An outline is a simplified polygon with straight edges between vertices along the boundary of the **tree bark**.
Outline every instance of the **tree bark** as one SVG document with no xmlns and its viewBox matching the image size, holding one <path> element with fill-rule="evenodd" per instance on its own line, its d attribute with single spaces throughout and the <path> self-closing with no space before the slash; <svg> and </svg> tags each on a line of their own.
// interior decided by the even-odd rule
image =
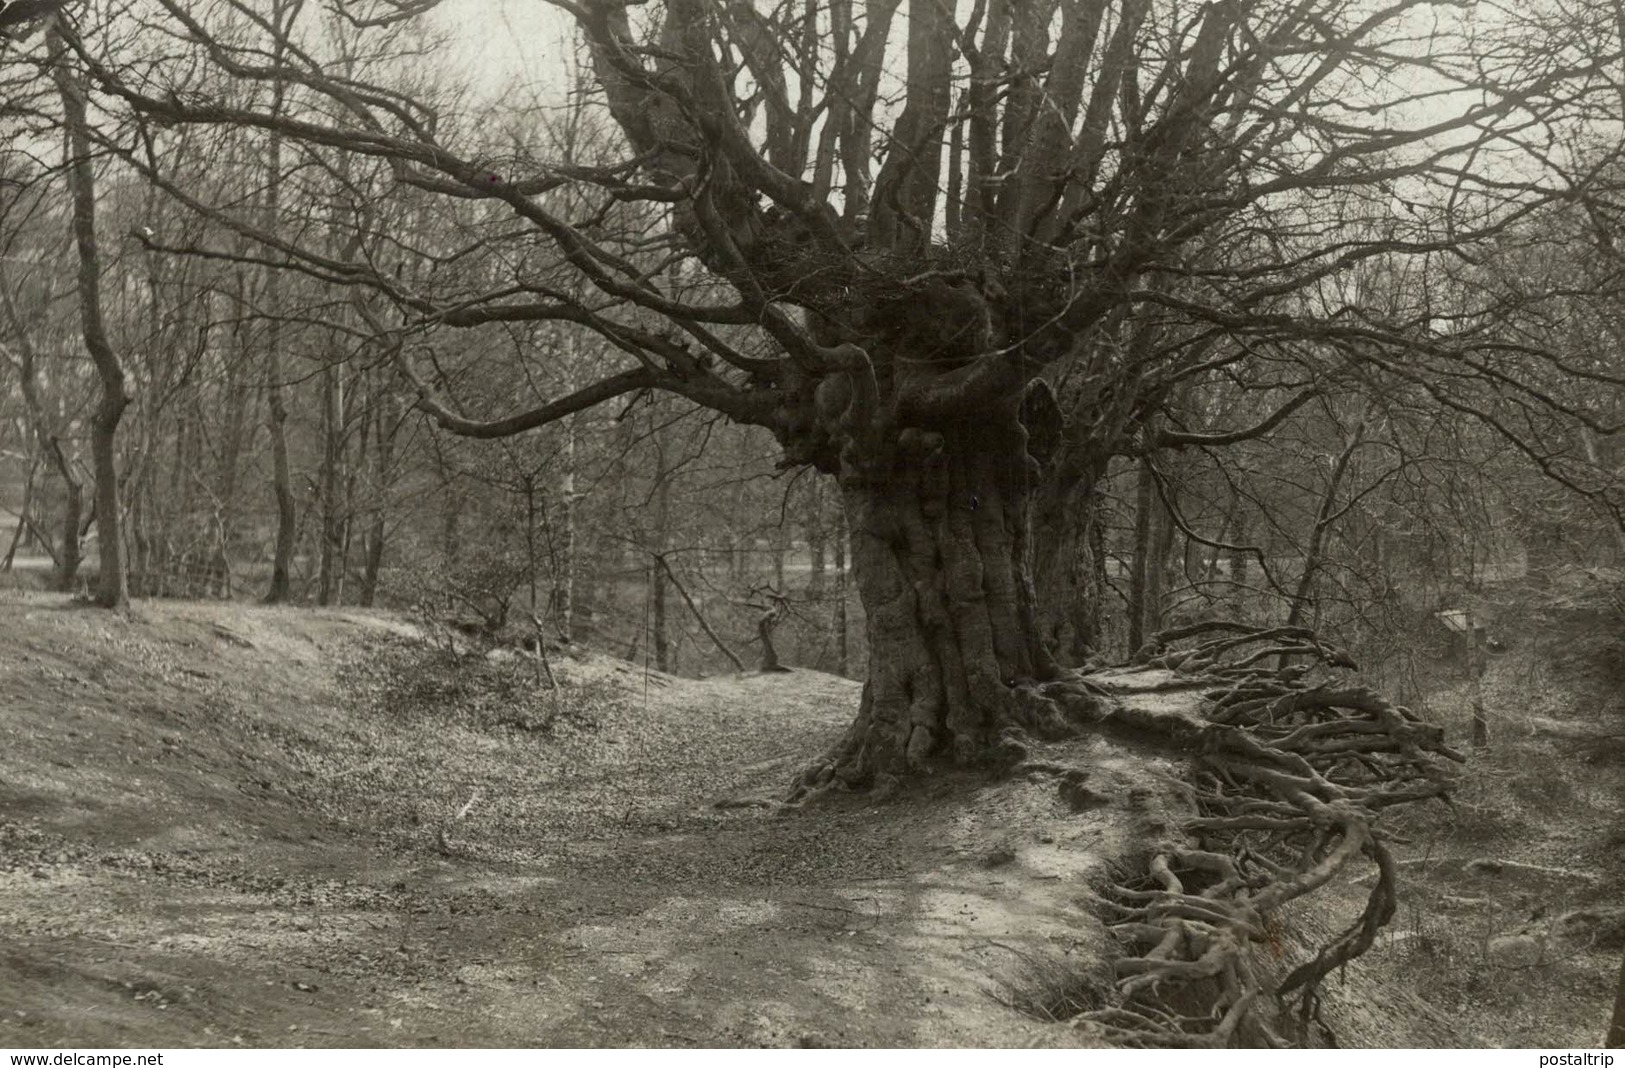
<svg viewBox="0 0 1625 1068">
<path fill-rule="evenodd" d="M 274 320 L 268 331 L 266 366 L 267 424 L 270 438 L 273 464 L 273 489 L 276 506 L 277 520 L 270 584 L 264 600 L 269 604 L 285 603 L 291 599 L 291 568 L 297 541 L 298 526 L 286 430 L 287 412 L 282 391 L 279 334 Z"/>
<path fill-rule="evenodd" d="M 562 643 L 572 642 L 575 589 L 578 496 L 576 488 L 577 442 L 576 417 L 565 420 L 565 442 L 562 474 L 559 488 L 562 512 L 550 610 L 557 634 Z"/>
<path fill-rule="evenodd" d="M 62 526 L 62 541 L 56 573 L 56 583 L 58 591 L 70 593 L 75 592 L 82 559 L 82 540 L 80 534 L 80 524 L 83 513 L 83 487 L 76 477 L 65 481 L 65 499 Z"/>
<path fill-rule="evenodd" d="M 1232 487 L 1230 504 L 1221 522 L 1218 533 L 1214 540 L 1219 543 L 1225 543 L 1239 526 L 1241 511 L 1241 498 L 1239 493 Z M 1209 587 L 1219 581 L 1219 573 L 1222 556 L 1222 550 L 1216 546 L 1212 546 L 1207 548 L 1210 553 L 1203 571 L 1203 583 Z M 1209 601 L 1224 599 L 1224 594 L 1214 596 L 1210 595 Z"/>
<path fill-rule="evenodd" d="M 1046 478 L 1035 495 L 1034 574 L 1038 597 L 1041 635 L 1059 664 L 1077 668 L 1104 650 L 1105 637 L 1100 620 L 1106 594 L 1104 501 L 1095 488 L 1103 472 L 1097 463 L 1090 469 Z"/>
<path fill-rule="evenodd" d="M 650 563 L 650 573 L 652 613 L 650 622 L 656 669 L 663 672 L 671 671 L 671 652 L 667 634 L 667 576 L 664 568 L 657 563 Z"/>
<path fill-rule="evenodd" d="M 376 599 L 386 541 L 389 493 L 394 481 L 394 438 L 400 423 L 400 412 L 393 393 L 386 388 L 380 388 L 377 402 L 379 410 L 374 420 L 376 439 L 376 475 L 370 528 L 365 540 L 366 553 L 359 601 L 363 607 L 372 607 Z"/>
<path fill-rule="evenodd" d="M 851 787 L 882 782 L 945 759 L 962 766 L 987 762 L 1007 729 L 1034 725 L 1018 692 L 1026 684 L 1055 677 L 1059 669 L 1039 638 L 1029 557 L 1028 488 L 1034 474 L 1013 404 L 1001 418 L 963 422 L 938 432 L 905 431 L 874 459 L 843 457 L 842 489 L 855 579 L 866 611 L 870 668 L 857 719 L 828 761 L 810 770 L 801 786 L 815 787 L 835 779 Z"/>
<path fill-rule="evenodd" d="M 30 458 L 24 481 L 22 498 L 13 535 L 3 560 L 0 560 L 0 571 L 10 571 L 13 567 L 15 556 L 29 526 L 29 521 L 37 470 L 37 460 Z"/>
<path fill-rule="evenodd" d="M 1177 497 L 1172 497 L 1172 505 L 1158 493 L 1152 515 L 1154 531 L 1146 575 L 1145 606 L 1145 631 L 1148 637 L 1164 630 L 1166 618 L 1166 604 L 1175 531 L 1174 517 L 1170 507 L 1178 507 Z"/>
<path fill-rule="evenodd" d="M 1156 494 L 1152 460 L 1149 454 L 1140 458 L 1136 495 L 1136 514 L 1133 557 L 1128 604 L 1127 646 L 1131 656 L 1141 649 L 1147 638 L 1146 625 L 1149 609 L 1150 589 L 1153 583 L 1152 558 L 1155 549 L 1156 513 L 1162 506 Z"/>
<path fill-rule="evenodd" d="M 64 108 L 70 156 L 67 172 L 73 205 L 72 219 L 78 259 L 78 290 L 82 332 L 100 383 L 100 394 L 91 422 L 91 444 L 96 484 L 96 517 L 98 530 L 99 568 L 95 601 L 100 607 L 117 608 L 129 602 L 122 541 L 122 520 L 117 465 L 116 432 L 129 400 L 123 368 L 109 341 L 102 312 L 100 281 L 100 257 L 96 231 L 96 191 L 88 128 L 86 92 L 66 63 L 60 33 L 54 26 L 50 32 L 50 45 L 56 57 L 50 67 Z"/>
<path fill-rule="evenodd" d="M 823 488 L 821 480 L 813 478 L 807 490 L 806 530 L 810 559 L 810 574 L 806 592 L 811 597 L 821 596 L 825 589 L 827 569 L 827 530 L 824 518 Z"/>
<path fill-rule="evenodd" d="M 273 488 L 277 517 L 271 576 L 264 602 L 268 604 L 286 603 L 292 598 L 291 569 L 298 538 L 298 521 L 286 429 L 288 415 L 283 392 L 280 346 L 280 320 L 274 316 L 267 321 L 265 386 L 267 403 L 267 423 L 273 460 Z M 282 178 L 280 136 L 273 132 L 269 138 L 266 166 L 265 226 L 273 234 L 280 225 Z M 272 52 L 274 61 L 280 65 L 286 50 L 285 26 L 297 14 L 298 4 L 281 0 L 272 4 L 273 33 Z M 274 267 L 267 274 L 266 307 L 280 309 L 281 275 Z M 272 113 L 280 116 L 285 91 L 283 82 L 273 83 Z"/>
<path fill-rule="evenodd" d="M 48 553 L 53 557 L 55 587 L 62 592 L 73 592 L 76 583 L 81 557 L 80 525 L 83 505 L 83 491 L 72 462 L 63 450 L 60 439 L 49 424 L 38 389 L 37 354 L 17 315 L 8 291 L 0 290 L 8 316 L 12 322 L 19 340 L 21 389 L 35 436 L 41 449 L 63 482 L 65 495 L 60 549 L 51 550 L 48 540 L 44 539 Z"/>
<path fill-rule="evenodd" d="M 1323 554 L 1328 531 L 1340 514 L 1336 506 L 1339 491 L 1352 459 L 1362 443 L 1365 427 L 1361 421 L 1333 464 L 1326 489 L 1321 501 L 1305 552 L 1303 570 L 1294 594 L 1285 625 L 1289 627 L 1303 627 L 1308 609 L 1312 603 L 1315 580 L 1323 564 Z M 1290 661 L 1290 657 L 1283 653 L 1278 666 L 1284 668 Z"/>
<path fill-rule="evenodd" d="M 241 368 L 250 366 L 245 327 L 239 323 L 232 330 L 234 360 L 229 361 L 225 368 L 225 424 L 222 429 L 221 452 L 217 477 L 219 508 L 219 535 L 214 564 L 223 584 L 223 596 L 230 600 L 232 594 L 232 550 L 236 540 L 238 487 L 241 456 L 250 438 L 249 399 L 253 380 L 243 374 Z M 245 281 L 240 270 L 234 279 L 239 309 L 245 304 Z"/>
<path fill-rule="evenodd" d="M 342 566 L 343 512 L 339 498 L 345 459 L 343 453 L 343 386 L 338 366 L 330 361 L 322 370 L 323 423 L 323 459 L 321 473 L 322 522 L 319 561 L 317 603 L 325 607 L 333 602 L 336 589 L 341 582 Z"/>
<path fill-rule="evenodd" d="M 784 597 L 776 594 L 770 594 L 768 604 L 763 610 L 757 621 L 757 629 L 762 648 L 758 671 L 763 674 L 785 672 L 789 670 L 782 665 L 773 639 L 777 627 L 782 620 L 787 602 Z"/>
<path fill-rule="evenodd" d="M 772 536 L 772 558 L 775 592 L 782 594 L 786 592 L 786 560 L 790 539 L 790 532 L 785 509 L 781 509 L 781 520 L 774 528 Z"/>
<path fill-rule="evenodd" d="M 834 533 L 835 600 L 834 621 L 836 644 L 836 672 L 843 676 L 851 676 L 850 665 L 848 599 L 847 537 L 843 513 L 837 513 L 837 527 Z"/>
<path fill-rule="evenodd" d="M 1490 741 L 1483 697 L 1482 677 L 1487 667 L 1481 630 L 1471 610 L 1467 610 L 1464 617 L 1465 630 L 1463 634 L 1466 676 L 1471 718 L 1470 737 L 1471 744 L 1475 750 L 1485 748 Z"/>
<path fill-rule="evenodd" d="M 537 522 L 538 514 L 536 475 L 533 470 L 524 474 L 521 490 L 524 496 L 526 513 L 525 534 L 526 558 L 525 572 L 528 614 L 532 620 L 539 620 L 538 610 L 539 606 L 538 526 Z M 535 635 L 538 645 L 538 656 L 542 653 L 545 644 L 540 626 L 536 626 Z"/>
<path fill-rule="evenodd" d="M 671 473 L 668 468 L 665 441 L 657 430 L 654 443 L 656 452 L 654 528 L 650 536 L 655 561 L 666 551 L 670 538 L 671 510 Z M 652 562 L 650 568 L 651 595 L 652 603 L 651 638 L 657 669 L 663 672 L 673 671 L 672 654 L 667 631 L 667 571 L 658 562 Z"/>
</svg>

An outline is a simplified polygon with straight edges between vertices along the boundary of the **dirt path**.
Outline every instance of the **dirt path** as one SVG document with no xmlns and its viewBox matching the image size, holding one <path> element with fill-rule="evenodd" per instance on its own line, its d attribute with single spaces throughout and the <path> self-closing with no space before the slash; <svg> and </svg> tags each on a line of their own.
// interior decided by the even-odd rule
<svg viewBox="0 0 1625 1068">
<path fill-rule="evenodd" d="M 1077 1005 L 1104 984 L 1103 934 L 1080 900 L 1109 859 L 1133 854 L 1161 820 L 1151 791 L 1129 787 L 1143 765 L 1101 743 L 1044 752 L 1044 760 L 1085 768 L 1096 791 L 1066 798 L 1046 774 L 995 785 L 949 778 L 880 806 L 836 803 L 782 817 L 766 806 L 717 808 L 715 801 L 770 795 L 848 721 L 858 693 L 851 682 L 807 673 L 698 682 L 644 676 L 606 659 L 564 661 L 565 706 L 504 699 L 493 681 L 526 665 L 476 665 L 469 687 L 427 690 L 397 621 L 364 613 L 193 605 L 143 605 L 128 619 L 70 607 L 55 598 L 9 598 L 0 613 L 0 1046 L 373 1045 L 1085 1045 L 1087 1036 L 1003 1004 L 1023 991 Z"/>
</svg>

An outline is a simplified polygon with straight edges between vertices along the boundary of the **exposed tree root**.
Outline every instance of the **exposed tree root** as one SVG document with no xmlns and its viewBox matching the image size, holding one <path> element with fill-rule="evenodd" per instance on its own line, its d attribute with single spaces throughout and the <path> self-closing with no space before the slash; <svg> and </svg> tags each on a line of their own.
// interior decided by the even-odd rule
<svg viewBox="0 0 1625 1068">
<path fill-rule="evenodd" d="M 1106 888 L 1099 900 L 1111 928 L 1130 949 L 1116 963 L 1119 1004 L 1078 1015 L 1074 1022 L 1118 1043 L 1146 1046 L 1294 1045 L 1329 1036 L 1319 1018 L 1319 984 L 1330 972 L 1366 951 L 1395 912 L 1395 864 L 1377 824 L 1386 807 L 1446 796 L 1451 783 L 1446 762 L 1464 759 L 1444 744 L 1442 731 L 1363 686 L 1338 681 L 1332 669 L 1355 666 L 1346 654 L 1301 628 L 1249 629 L 1235 624 L 1213 624 L 1165 634 L 1142 650 L 1140 668 L 1013 687 L 1005 715 L 1006 731 L 987 759 L 1013 765 L 1025 758 L 1024 732 L 1051 736 L 1093 729 L 1127 742 L 1189 757 L 1195 809 L 1179 840 L 1164 843 L 1140 878 Z M 1272 922 L 1279 909 L 1329 883 L 1362 859 L 1374 866 L 1376 878 L 1362 913 L 1350 926 L 1282 977 L 1264 964 L 1255 947 L 1284 956 Z M 802 800 L 847 782 L 863 764 L 862 716 L 841 744 L 797 782 L 790 800 Z M 896 781 L 877 776 L 866 780 L 884 795 Z M 1171 646 L 1216 631 L 1221 635 L 1175 651 Z M 1288 996 L 1298 999 L 1295 1023 L 1283 1011 Z M 1265 667 L 1308 656 L 1315 662 Z"/>
<path fill-rule="evenodd" d="M 1265 671 L 1253 666 L 1283 654 L 1313 653 L 1326 666 L 1353 666 L 1346 656 L 1302 631 L 1253 631 L 1227 625 L 1228 635 L 1173 654 L 1160 642 L 1147 657 L 1201 667 L 1204 719 L 1191 755 L 1198 814 L 1184 826 L 1189 838 L 1159 851 L 1141 880 L 1108 888 L 1101 900 L 1113 930 L 1133 949 L 1116 963 L 1121 1005 L 1083 1014 L 1076 1021 L 1124 1044 L 1155 1046 L 1291 1045 L 1309 1041 L 1311 1024 L 1319 1025 L 1319 983 L 1333 970 L 1366 951 L 1395 911 L 1395 865 L 1378 826 L 1381 811 L 1393 805 L 1443 797 L 1451 784 L 1444 761 L 1464 759 L 1444 745 L 1442 731 L 1364 687 L 1312 680 L 1307 666 Z M 1259 943 L 1282 955 L 1271 921 L 1280 907 L 1325 885 L 1363 857 L 1375 867 L 1377 877 L 1361 914 L 1350 926 L 1277 981 L 1267 977 L 1252 948 Z M 1297 997 L 1296 1025 L 1282 1026 L 1283 998 Z M 1192 736 L 1189 722 L 1170 723 L 1169 740 Z M 1155 717 L 1141 717 L 1135 727 L 1155 731 Z"/>
<path fill-rule="evenodd" d="M 998 701 L 997 727 L 988 732 L 994 744 L 974 751 L 979 763 L 998 768 L 1013 768 L 1027 757 L 1029 737 L 1056 739 L 1074 736 L 1123 711 L 1111 695 L 1079 674 L 1054 683 L 1013 687 Z M 903 766 L 890 766 L 876 759 L 876 748 L 886 740 L 871 729 L 872 690 L 865 686 L 857 720 L 834 746 L 797 777 L 784 800 L 790 804 L 804 804 L 828 792 L 864 788 L 881 797 L 891 794 L 899 784 L 897 774 L 919 763 L 911 755 Z"/>
</svg>

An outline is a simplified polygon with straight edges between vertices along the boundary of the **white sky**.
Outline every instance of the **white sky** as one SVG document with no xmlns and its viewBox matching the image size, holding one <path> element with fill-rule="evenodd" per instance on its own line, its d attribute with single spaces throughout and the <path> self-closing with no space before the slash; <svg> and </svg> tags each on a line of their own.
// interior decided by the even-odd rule
<svg viewBox="0 0 1625 1068">
<path fill-rule="evenodd" d="M 535 86 L 546 97 L 565 88 L 566 69 L 560 58 L 569 56 L 574 33 L 573 19 L 544 0 L 447 0 L 433 15 L 437 24 L 453 28 L 460 43 L 449 61 L 457 68 L 472 74 L 481 92 L 496 95 L 508 90 L 516 80 L 523 86 Z"/>
</svg>

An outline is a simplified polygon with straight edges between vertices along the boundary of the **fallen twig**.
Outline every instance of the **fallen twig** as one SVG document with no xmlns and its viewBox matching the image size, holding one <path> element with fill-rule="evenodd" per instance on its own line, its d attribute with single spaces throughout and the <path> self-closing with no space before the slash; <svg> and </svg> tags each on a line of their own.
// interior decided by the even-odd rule
<svg viewBox="0 0 1625 1068">
<path fill-rule="evenodd" d="M 472 792 L 470 797 L 446 824 L 442 825 L 437 832 L 437 840 L 441 852 L 449 855 L 454 852 L 449 841 L 448 832 L 452 826 L 464 819 L 480 797 L 481 793 L 480 789 L 476 787 Z"/>
</svg>

